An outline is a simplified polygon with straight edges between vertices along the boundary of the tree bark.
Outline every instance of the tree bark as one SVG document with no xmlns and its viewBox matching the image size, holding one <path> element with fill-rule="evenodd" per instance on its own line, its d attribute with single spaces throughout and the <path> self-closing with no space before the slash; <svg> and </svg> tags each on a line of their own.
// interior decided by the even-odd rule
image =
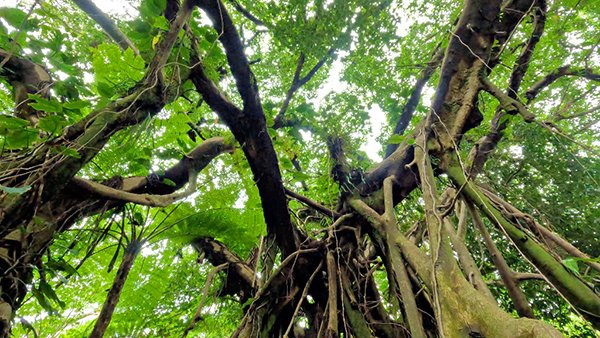
<svg viewBox="0 0 600 338">
<path fill-rule="evenodd" d="M 135 242 L 130 242 L 124 252 L 124 254 L 117 272 L 97 320 L 89 337 L 92 338 L 102 338 L 104 335 L 108 327 L 126 281 L 129 274 L 143 243 Z"/>
</svg>

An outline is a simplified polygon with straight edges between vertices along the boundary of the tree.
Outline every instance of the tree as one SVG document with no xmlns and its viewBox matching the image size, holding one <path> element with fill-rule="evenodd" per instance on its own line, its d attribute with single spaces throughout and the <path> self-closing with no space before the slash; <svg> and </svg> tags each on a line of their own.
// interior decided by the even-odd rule
<svg viewBox="0 0 600 338">
<path fill-rule="evenodd" d="M 2 156 L 0 162 L 0 337 L 29 332 L 99 337 L 111 334 L 170 336 L 193 333 L 240 336 L 525 337 L 584 336 L 597 334 L 600 323 L 598 220 L 598 81 L 598 10 L 593 1 L 547 2 L 543 0 L 467 1 L 310 1 L 268 2 L 205 0 L 142 0 L 134 14 L 110 17 L 89 0 L 53 5 L 38 1 L 0 9 L 0 86 Z M 380 136 L 381 153 L 359 150 L 367 137 L 369 118 L 378 111 L 384 112 L 387 124 Z"/>
</svg>

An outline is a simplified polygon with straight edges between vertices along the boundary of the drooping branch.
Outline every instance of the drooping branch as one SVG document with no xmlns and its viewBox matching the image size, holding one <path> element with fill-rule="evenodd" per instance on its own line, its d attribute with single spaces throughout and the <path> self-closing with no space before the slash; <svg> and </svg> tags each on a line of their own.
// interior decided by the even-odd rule
<svg viewBox="0 0 600 338">
<path fill-rule="evenodd" d="M 93 20 L 102 27 L 105 32 L 124 50 L 128 48 L 132 49 L 136 55 L 139 55 L 139 51 L 126 35 L 121 32 L 121 31 L 108 15 L 107 15 L 90 0 L 73 0 L 73 2 Z"/>
<path fill-rule="evenodd" d="M 197 172 L 190 172 L 189 178 L 188 187 L 185 191 L 164 195 L 142 194 L 131 193 L 109 187 L 93 181 L 81 178 L 75 177 L 71 180 L 79 187 L 99 196 L 104 198 L 153 207 L 165 207 L 179 200 L 189 196 L 196 191 L 196 182 Z"/>
</svg>

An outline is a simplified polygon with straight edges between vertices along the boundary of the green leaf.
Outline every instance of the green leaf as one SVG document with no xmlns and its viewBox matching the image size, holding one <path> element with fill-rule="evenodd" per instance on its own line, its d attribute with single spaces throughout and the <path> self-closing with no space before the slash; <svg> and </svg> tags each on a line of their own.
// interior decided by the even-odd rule
<svg viewBox="0 0 600 338">
<path fill-rule="evenodd" d="M 18 187 L 8 187 L 1 185 L 0 186 L 0 190 L 1 190 L 8 194 L 12 194 L 21 195 L 31 189 L 31 186 L 27 185 L 28 186 Z"/>
<path fill-rule="evenodd" d="M 387 144 L 399 144 L 403 142 L 403 141 L 406 137 L 405 135 L 393 134 L 388 140 Z"/>
<path fill-rule="evenodd" d="M 54 99 L 49 100 L 39 96 L 40 95 L 29 94 L 29 99 L 36 101 L 28 104 L 33 108 L 39 111 L 59 113 L 62 112 L 63 108 L 62 104 L 58 100 Z"/>
<path fill-rule="evenodd" d="M 65 303 L 61 301 L 54 290 L 49 283 L 42 281 L 41 280 L 39 287 L 40 291 L 46 296 L 46 298 L 50 299 L 60 306 L 61 308 L 65 308 Z"/>
<path fill-rule="evenodd" d="M 168 31 L 170 27 L 170 24 L 168 20 L 163 16 L 157 16 L 154 20 L 153 27 L 158 28 L 165 31 Z"/>
<path fill-rule="evenodd" d="M 60 131 L 65 127 L 65 120 L 61 116 L 55 115 L 51 115 L 42 118 L 39 120 L 38 127 L 42 130 L 52 134 L 55 134 Z"/>
<path fill-rule="evenodd" d="M 14 129 L 26 126 L 30 123 L 26 120 L 7 115 L 0 114 L 0 130 L 4 129 L 6 130 L 10 129 Z M 0 135 L 4 135 L 1 132 Z"/>
<path fill-rule="evenodd" d="M 96 85 L 97 90 L 100 95 L 104 97 L 108 98 L 112 97 L 115 93 L 115 91 L 113 87 L 103 82 L 97 82 Z"/>
<path fill-rule="evenodd" d="M 578 262 L 576 258 L 567 258 L 563 260 L 562 263 L 574 273 L 578 275 L 579 275 L 579 269 Z"/>
<path fill-rule="evenodd" d="M 25 19 L 27 15 L 27 14 L 19 9 L 15 8 L 1 7 L 0 10 L 0 18 L 4 19 L 7 22 L 12 26 L 16 28 L 19 28 Z"/>
<path fill-rule="evenodd" d="M 168 186 L 175 187 L 176 185 L 176 183 L 170 179 L 166 178 L 163 178 L 162 181 L 162 183 Z"/>
<path fill-rule="evenodd" d="M 63 103 L 63 107 L 69 109 L 80 109 L 85 108 L 91 106 L 91 104 L 89 101 L 81 100 L 75 100 L 77 101 L 72 101 Z"/>
</svg>

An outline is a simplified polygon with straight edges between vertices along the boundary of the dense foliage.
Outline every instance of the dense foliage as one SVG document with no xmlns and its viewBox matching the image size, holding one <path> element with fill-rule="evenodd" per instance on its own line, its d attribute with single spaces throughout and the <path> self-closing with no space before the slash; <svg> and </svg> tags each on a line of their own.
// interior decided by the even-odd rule
<svg viewBox="0 0 600 338">
<path fill-rule="evenodd" d="M 358 336 L 511 336 L 546 337 L 561 333 L 570 337 L 594 337 L 600 328 L 600 138 L 600 6 L 593 0 L 422 1 L 418 0 L 362 0 L 220 1 L 135 0 L 117 1 L 23 1 L 0 10 L 0 337 L 160 336 Z"/>
</svg>

